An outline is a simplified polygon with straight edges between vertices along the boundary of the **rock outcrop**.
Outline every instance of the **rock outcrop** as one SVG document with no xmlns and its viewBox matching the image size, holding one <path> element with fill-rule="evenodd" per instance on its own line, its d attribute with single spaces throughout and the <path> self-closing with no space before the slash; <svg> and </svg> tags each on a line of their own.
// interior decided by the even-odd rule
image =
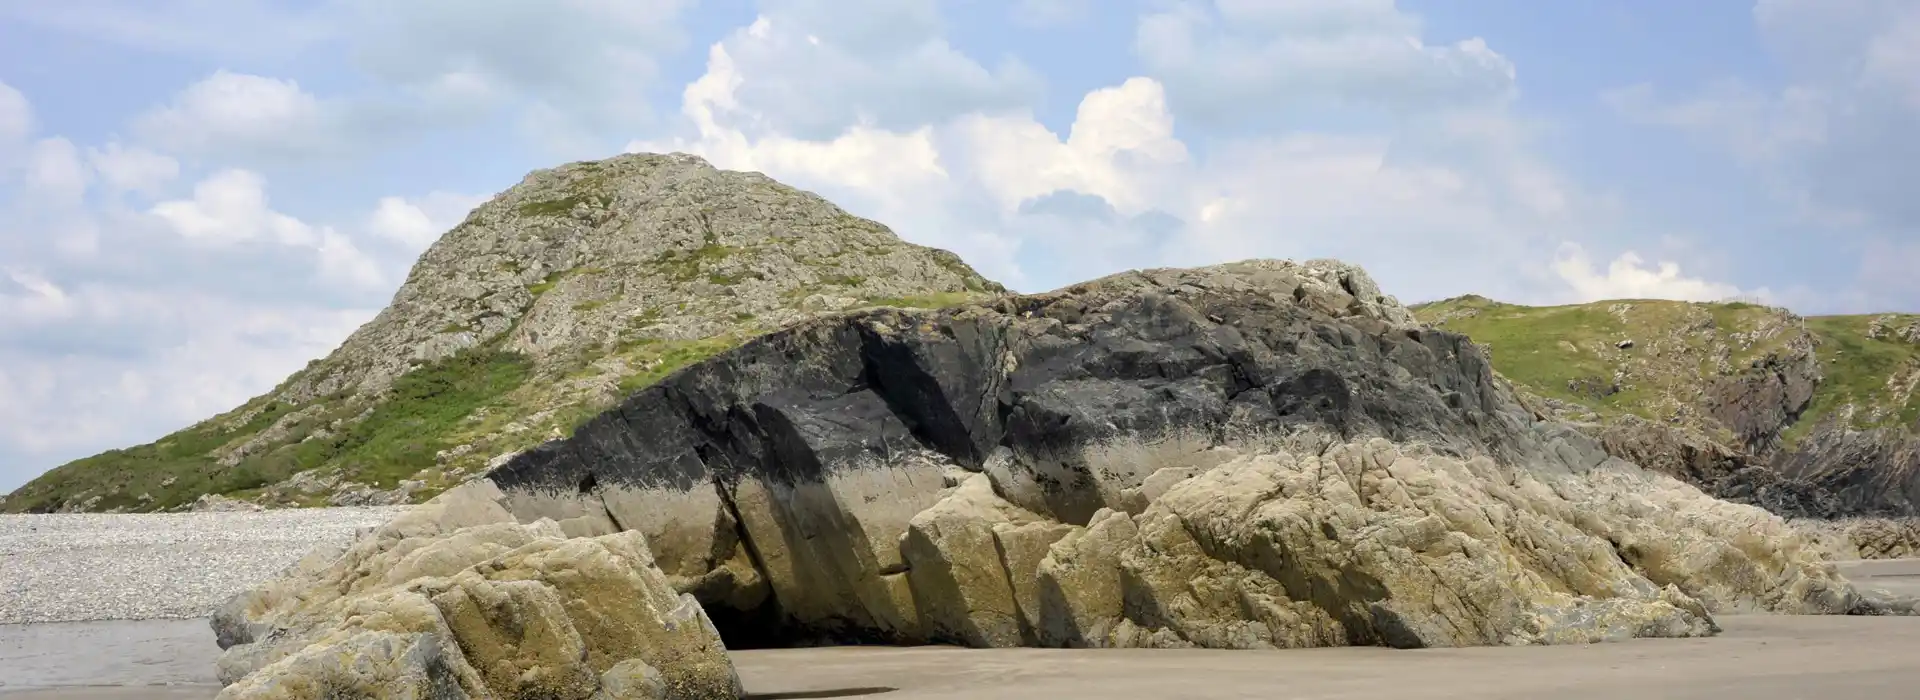
<svg viewBox="0 0 1920 700">
<path fill-rule="evenodd" d="M 271 506 L 417 501 L 485 470 L 489 460 L 562 435 L 640 386 L 755 335 L 824 313 L 871 306 L 937 306 L 1003 292 L 949 252 L 905 243 L 885 227 L 757 173 L 723 171 L 692 155 L 633 154 L 537 171 L 474 210 L 423 254 L 387 308 L 328 354 L 240 408 L 154 442 L 72 462 L 26 485 L 4 502 L 8 511 L 183 509 L 203 494 L 237 493 Z"/>
<path fill-rule="evenodd" d="M 1418 315 L 1436 326 L 1464 332 L 1491 346 L 1496 368 L 1517 384 L 1536 417 L 1569 421 L 1600 440 L 1613 455 L 1680 477 L 1718 497 L 1759 506 L 1784 517 L 1811 519 L 1905 518 L 1920 515 L 1920 451 L 1914 416 L 1920 414 L 1920 349 L 1910 339 L 1920 320 L 1906 315 L 1801 317 L 1783 310 L 1742 303 L 1709 304 L 1642 300 L 1544 308 L 1500 304 L 1477 296 L 1419 306 Z M 1632 347 L 1621 347 L 1608 340 L 1625 332 L 1642 339 Z"/>
<path fill-rule="evenodd" d="M 1209 268 L 1126 273 L 1050 293 L 932 312 L 873 311 L 801 324 L 686 369 L 585 424 L 572 438 L 538 446 L 490 473 L 517 519 L 571 523 L 582 532 L 642 531 L 668 579 L 703 602 L 730 645 L 787 644 L 805 640 L 1116 646 L 1471 645 L 1709 634 L 1719 610 L 1837 613 L 1872 609 L 1837 576 L 1807 536 L 1758 508 L 1720 502 L 1677 480 L 1608 455 L 1601 443 L 1563 424 L 1534 420 L 1466 337 L 1423 328 L 1355 268 L 1336 263 L 1253 261 Z"/>
<path fill-rule="evenodd" d="M 1829 563 L 1850 538 L 1795 526 L 1759 508 L 1716 500 L 1675 477 L 1611 456 L 1603 443 L 1564 423 L 1536 419 L 1466 337 L 1422 327 L 1356 268 L 1333 262 L 1250 261 L 1208 268 L 1129 272 L 1053 292 L 931 311 L 869 310 L 800 323 L 679 371 L 559 439 L 507 459 L 486 476 L 411 511 L 337 555 L 317 553 L 285 578 L 236 599 L 215 617 L 226 698 L 302 697 L 323 691 L 384 697 L 493 698 L 738 697 L 726 647 L 861 642 L 979 646 L 1280 648 L 1362 644 L 1401 647 L 1582 643 L 1637 637 L 1713 635 L 1720 612 L 1909 614 L 1913 602 L 1857 591 Z"/>
<path fill-rule="evenodd" d="M 234 599 L 213 618 L 217 641 L 226 650 L 218 662 L 223 700 L 357 697 L 437 699 L 536 698 L 611 700 L 737 698 L 742 692 L 718 633 L 691 595 L 675 592 L 654 564 L 643 535 L 633 531 L 570 538 L 555 522 L 516 523 L 489 482 L 477 482 L 449 492 L 402 515 L 339 553 L 316 552 L 281 580 Z"/>
</svg>

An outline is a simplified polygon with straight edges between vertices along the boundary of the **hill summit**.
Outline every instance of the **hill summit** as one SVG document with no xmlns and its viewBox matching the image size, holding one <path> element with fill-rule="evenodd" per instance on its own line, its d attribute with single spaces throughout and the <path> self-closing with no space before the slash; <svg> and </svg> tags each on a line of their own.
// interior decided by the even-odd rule
<svg viewBox="0 0 1920 700">
<path fill-rule="evenodd" d="M 849 214 L 826 200 L 755 173 L 724 171 L 690 154 L 632 154 L 537 171 L 475 209 L 422 255 L 389 306 L 330 353 L 244 405 L 146 445 L 107 452 L 58 467 L 5 498 L 6 512 L 174 510 L 240 500 L 277 506 L 418 501 L 521 449 L 569 433 L 578 423 L 680 367 L 763 333 L 820 313 L 871 306 L 936 307 L 1005 292 L 947 251 L 906 243 L 881 224 Z"/>
</svg>

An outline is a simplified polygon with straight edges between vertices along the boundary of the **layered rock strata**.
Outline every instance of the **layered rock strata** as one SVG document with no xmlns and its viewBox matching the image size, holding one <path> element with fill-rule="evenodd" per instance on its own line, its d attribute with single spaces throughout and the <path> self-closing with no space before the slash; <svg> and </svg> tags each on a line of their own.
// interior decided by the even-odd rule
<svg viewBox="0 0 1920 700">
<path fill-rule="evenodd" d="M 1362 644 L 1407 647 L 1595 642 L 1635 637 L 1712 635 L 1719 612 L 1888 613 L 1911 608 L 1856 592 L 1829 564 L 1829 543 L 1756 507 L 1718 501 L 1682 481 L 1609 455 L 1602 443 L 1563 423 L 1535 420 L 1466 337 L 1423 328 L 1356 268 L 1331 262 L 1252 261 L 1208 268 L 1125 273 L 1056 292 L 930 312 L 870 311 L 800 323 L 678 372 L 558 440 L 528 451 L 331 559 L 238 600 L 219 617 L 230 697 L 272 697 L 297 683 L 385 683 L 422 698 L 456 685 L 470 697 L 590 699 L 633 689 L 644 697 L 719 697 L 738 692 L 720 648 L 814 643 L 953 643 L 975 646 L 1283 648 Z M 326 676 L 342 654 L 363 655 L 350 677 Z"/>
<path fill-rule="evenodd" d="M 1254 261 L 1210 268 L 1126 273 L 1051 293 L 933 313 L 873 312 L 810 323 L 762 338 L 638 393 L 568 438 L 530 451 L 491 473 L 519 519 L 553 518 L 582 533 L 635 529 L 646 534 L 666 575 L 704 603 L 732 645 L 781 644 L 810 640 L 991 645 L 1292 647 L 1337 644 L 1440 646 L 1707 634 L 1713 610 L 1842 613 L 1862 605 L 1796 529 L 1756 508 L 1721 503 L 1676 480 L 1609 456 L 1598 442 L 1560 424 L 1534 421 L 1465 337 L 1424 329 L 1355 267 Z"/>
</svg>

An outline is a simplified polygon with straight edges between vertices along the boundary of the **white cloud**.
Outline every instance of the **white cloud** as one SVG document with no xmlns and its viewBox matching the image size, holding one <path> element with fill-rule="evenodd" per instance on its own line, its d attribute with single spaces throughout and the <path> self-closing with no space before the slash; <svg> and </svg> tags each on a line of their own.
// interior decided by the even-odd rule
<svg viewBox="0 0 1920 700">
<path fill-rule="evenodd" d="M 178 336 L 146 349 L 137 359 L 84 351 L 50 352 L 0 342 L 0 466 L 0 492 L 33 476 L 26 467 L 50 465 L 97 451 L 102 444 L 138 444 L 240 404 L 336 346 L 351 330 L 372 317 L 372 310 L 335 310 L 279 304 L 254 304 L 199 293 L 156 294 L 155 290 L 108 286 L 90 286 L 64 294 L 60 314 L 21 318 L 0 292 L 0 325 L 13 338 L 15 333 L 125 333 L 134 328 L 162 324 L 178 330 Z"/>
<path fill-rule="evenodd" d="M 271 209 L 265 190 L 265 179 L 249 170 L 230 169 L 214 173 L 195 186 L 192 199 L 163 201 L 154 205 L 150 213 L 167 224 L 170 230 L 190 241 L 213 245 L 227 245 L 249 241 L 265 241 L 291 247 L 312 249 L 316 254 L 319 274 L 325 279 L 363 287 L 380 287 L 385 281 L 378 263 L 357 248 L 351 239 L 329 227 L 316 227 Z"/>
<path fill-rule="evenodd" d="M 179 165 L 176 159 L 138 147 L 128 148 L 114 141 L 103 148 L 87 148 L 87 161 L 109 186 L 122 191 L 132 191 L 155 194 L 179 176 Z"/>
<path fill-rule="evenodd" d="M 732 126 L 754 133 L 776 133 L 814 140 L 828 139 L 855 125 L 900 132 L 974 111 L 994 111 L 1023 108 L 1038 100 L 1043 81 L 1024 65 L 1009 58 L 991 70 L 957 50 L 941 34 L 941 20 L 933 0 L 770 0 L 752 25 L 735 31 L 720 44 L 743 75 L 752 76 L 732 88 L 737 107 Z"/>
<path fill-rule="evenodd" d="M 311 245 L 318 239 L 310 226 L 294 218 L 271 210 L 266 199 L 264 178 L 250 171 L 230 169 L 217 172 L 195 185 L 192 200 L 176 200 L 160 202 L 150 212 L 167 222 L 173 231 L 190 240 L 219 244 L 266 238 L 287 245 Z"/>
<path fill-rule="evenodd" d="M 1567 244 L 1550 267 L 1552 272 L 1569 287 L 1566 301 L 1580 303 L 1611 299 L 1662 299 L 1688 301 L 1720 301 L 1739 298 L 1771 300 L 1773 295 L 1767 289 L 1743 290 L 1736 286 L 1685 275 L 1677 262 L 1665 260 L 1650 265 L 1635 251 L 1624 251 L 1603 269 L 1595 265 L 1583 248 L 1576 244 Z"/>
<path fill-rule="evenodd" d="M 1510 272 L 1550 259 L 1559 241 L 1579 239 L 1613 213 L 1609 202 L 1576 189 L 1530 151 L 1530 127 L 1495 110 L 1453 111 L 1410 123 L 1398 138 L 1311 132 L 1218 141 L 1199 154 L 1177 136 L 1165 85 L 1141 76 L 1084 95 L 1070 129 L 1059 135 L 1024 112 L 980 110 L 897 130 L 856 123 L 828 137 L 808 138 L 764 127 L 763 113 L 738 99 L 741 87 L 761 78 L 723 43 L 711 47 L 707 74 L 687 87 L 683 106 L 691 137 L 633 142 L 628 150 L 695 152 L 726 168 L 758 170 L 824 195 L 856 212 L 888 223 L 909 240 L 956 250 L 991 276 L 1023 289 L 1051 287 L 1131 267 L 1211 263 L 1250 257 L 1342 257 L 1371 267 L 1394 291 L 1416 296 L 1477 291 L 1526 301 L 1559 292 L 1561 281 L 1519 279 Z"/>
<path fill-rule="evenodd" d="M 0 82 L 0 167 L 6 163 L 5 158 L 10 146 L 26 140 L 33 132 L 33 116 L 30 103 L 22 93 L 4 82 Z"/>
<path fill-rule="evenodd" d="M 1418 20 L 1397 8 L 1393 0 L 1187 0 L 1141 18 L 1134 46 L 1151 74 L 1165 83 L 1184 113 L 1209 122 L 1231 122 L 1268 116 L 1290 107 L 1329 105 L 1421 111 L 1503 102 L 1515 91 L 1515 66 L 1478 37 L 1432 46 L 1422 39 Z"/>
<path fill-rule="evenodd" d="M 0 269 L 0 274 L 12 282 L 19 292 L 7 293 L 5 287 L 0 287 L 0 320 L 61 318 L 70 315 L 73 302 L 63 290 L 41 276 L 29 271 L 20 269 Z"/>
<path fill-rule="evenodd" d="M 180 91 L 166 104 L 136 117 L 131 127 L 143 138 L 171 151 L 229 153 L 252 151 L 311 152 L 339 146 L 339 107 L 324 104 L 293 81 L 220 70 Z"/>
<path fill-rule="evenodd" d="M 429 103 L 466 105 L 466 110 L 449 110 L 448 118 L 483 107 L 488 111 L 510 104 L 520 113 L 524 132 L 541 144 L 570 152 L 609 148 L 607 133 L 614 128 L 631 128 L 651 118 L 648 91 L 660 70 L 660 60 L 687 45 L 680 19 L 690 0 L 573 0 L 539 3 L 506 0 L 425 0 L 397 4 L 380 0 L 336 0 L 343 8 L 360 65 L 380 79 L 415 91 Z"/>
<path fill-rule="evenodd" d="M 1059 190 L 1074 190 L 1101 196 L 1124 213 L 1137 213 L 1151 206 L 1162 181 L 1178 177 L 1189 164 L 1186 146 L 1176 139 L 1162 86 L 1150 78 L 1132 78 L 1115 87 L 1098 89 L 1083 97 L 1068 137 L 1060 139 L 1030 117 L 973 115 L 959 119 L 954 128 L 966 144 L 963 154 L 1004 209 L 1012 210 L 1025 200 Z"/>
<path fill-rule="evenodd" d="M 30 193 L 37 198 L 40 205 L 55 208 L 78 207 L 93 175 L 73 144 L 64 138 L 50 137 L 38 141 L 30 149 L 27 158 L 26 184 Z"/>
<path fill-rule="evenodd" d="M 487 196 L 434 192 L 422 198 L 412 199 L 394 196 L 382 197 L 368 221 L 368 230 L 377 235 L 398 242 L 414 253 L 422 251 L 464 218 L 472 209 L 485 201 Z"/>
</svg>

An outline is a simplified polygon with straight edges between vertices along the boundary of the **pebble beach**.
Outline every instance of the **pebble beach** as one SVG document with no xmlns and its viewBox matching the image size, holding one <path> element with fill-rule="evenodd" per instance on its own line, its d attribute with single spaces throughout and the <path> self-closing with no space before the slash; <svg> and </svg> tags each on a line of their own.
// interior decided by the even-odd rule
<svg viewBox="0 0 1920 700">
<path fill-rule="evenodd" d="M 398 506 L 156 514 L 68 514 L 0 515 L 0 624 L 201 618 L 236 593 L 268 580 L 319 546 L 342 547 L 361 531 L 384 522 L 403 509 Z"/>
</svg>

